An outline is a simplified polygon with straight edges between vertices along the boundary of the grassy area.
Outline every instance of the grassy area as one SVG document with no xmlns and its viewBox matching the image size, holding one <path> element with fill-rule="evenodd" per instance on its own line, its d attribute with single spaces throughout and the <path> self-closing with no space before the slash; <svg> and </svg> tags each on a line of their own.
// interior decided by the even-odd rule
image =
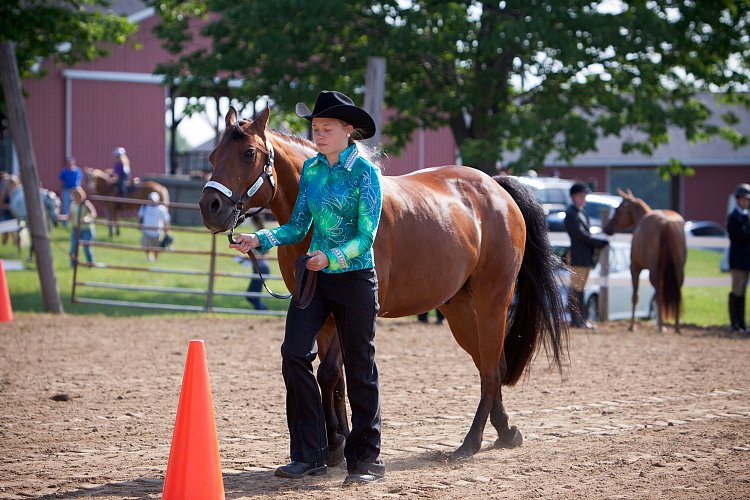
<svg viewBox="0 0 750 500">
<path fill-rule="evenodd" d="M 682 322 L 688 324 L 694 324 L 702 326 L 723 325 L 728 325 L 727 297 L 731 287 L 683 287 L 683 313 Z M 689 249 L 686 267 L 686 276 L 703 277 L 710 277 L 729 276 L 721 272 L 719 267 L 722 252 L 707 250 Z"/>
<path fill-rule="evenodd" d="M 210 257 L 206 255 L 193 255 L 176 252 L 162 252 L 156 262 L 148 262 L 144 252 L 139 249 L 141 231 L 134 228 L 121 228 L 120 236 L 108 237 L 106 226 L 97 226 L 95 241 L 134 246 L 132 250 L 92 247 L 95 261 L 106 266 L 101 268 L 78 267 L 76 281 L 94 284 L 113 284 L 144 287 L 159 287 L 175 289 L 204 290 L 208 288 Z M 59 225 L 50 235 L 55 271 L 65 311 L 74 314 L 98 313 L 113 316 L 179 314 L 168 310 L 123 307 L 71 302 L 74 274 L 68 256 L 70 244 L 70 232 Z M 24 270 L 5 272 L 14 312 L 43 312 L 39 282 L 35 262 L 26 260 L 29 249 L 24 247 L 19 255 L 14 247 L 9 244 L 0 246 L 0 258 L 4 260 L 24 260 Z M 190 293 L 180 290 L 161 292 L 141 290 L 115 289 L 78 285 L 75 296 L 111 300 L 167 304 L 185 304 L 198 307 L 206 306 L 207 297 L 205 293 Z M 238 253 L 227 248 L 226 236 L 218 235 L 216 239 L 216 271 L 236 274 L 241 276 L 216 277 L 214 291 L 244 292 L 249 281 L 250 268 L 242 266 L 234 260 Z M 213 236 L 203 227 L 191 228 L 194 232 L 173 231 L 177 251 L 186 249 L 210 252 Z M 252 309 L 243 296 L 217 296 L 213 297 L 215 306 L 225 308 Z M 272 310 L 286 311 L 287 301 L 269 298 L 263 300 Z M 269 286 L 278 293 L 286 293 L 286 288 L 280 280 L 268 280 Z M 113 265 L 147 268 L 156 272 L 114 269 L 106 267 Z M 276 260 L 271 260 L 272 275 L 279 276 Z M 177 271 L 191 274 L 176 274 L 168 271 Z M 85 261 L 81 248 L 79 259 Z"/>
<path fill-rule="evenodd" d="M 71 303 L 73 273 L 67 256 L 69 248 L 69 231 L 59 226 L 50 235 L 58 285 L 66 312 L 76 314 L 96 313 L 114 316 L 180 314 L 170 311 L 91 304 Z M 149 273 L 99 268 L 79 267 L 77 281 L 205 290 L 208 286 L 208 277 L 203 275 L 182 275 L 163 272 Z M 166 270 L 178 270 L 196 273 L 209 271 L 210 260 L 208 256 L 164 252 L 156 263 L 149 263 L 141 250 L 129 251 L 105 248 L 94 248 L 95 259 L 101 263 Z M 727 324 L 726 299 L 730 287 L 713 287 L 709 288 L 683 288 L 684 307 L 683 322 L 702 326 Z M 191 294 L 174 292 L 152 292 L 132 290 L 111 290 L 86 286 L 78 289 L 77 295 L 123 301 L 203 306 L 206 302 L 206 294 Z M 38 276 L 33 262 L 26 262 L 24 271 L 5 271 L 14 312 L 43 312 Z M 722 276 L 719 267 L 721 252 L 689 249 L 686 276 Z M 213 237 L 203 228 L 192 228 L 197 232 L 174 232 L 175 248 L 210 251 Z M 225 236 L 219 235 L 216 240 L 217 249 L 220 253 L 216 263 L 217 271 L 247 275 L 250 271 L 233 260 L 235 253 L 227 249 Z M 120 236 L 109 238 L 106 227 L 98 226 L 96 241 L 139 246 L 140 230 L 122 227 Z M 247 277 L 217 277 L 214 290 L 244 292 L 248 282 Z M 250 309 L 244 297 L 217 297 L 214 302 L 218 307 Z M 20 256 L 12 245 L 0 246 L 0 258 L 7 260 L 24 259 L 28 254 L 28 248 L 23 248 Z M 282 311 L 287 308 L 287 300 L 264 299 L 271 309 Z M 276 292 L 287 293 L 282 281 L 271 280 L 268 285 Z M 275 259 L 271 261 L 272 274 L 279 275 Z"/>
</svg>

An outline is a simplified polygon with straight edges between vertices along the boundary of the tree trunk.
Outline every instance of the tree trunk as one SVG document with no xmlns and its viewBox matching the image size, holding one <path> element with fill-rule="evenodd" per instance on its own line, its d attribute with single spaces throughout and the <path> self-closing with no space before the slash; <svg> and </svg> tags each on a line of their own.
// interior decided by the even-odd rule
<svg viewBox="0 0 750 500">
<path fill-rule="evenodd" d="M 175 103 L 178 93 L 175 86 L 170 86 L 170 103 L 171 123 L 169 131 L 170 136 L 169 159 L 169 167 L 171 175 L 176 175 L 178 170 L 177 159 L 177 128 L 182 120 L 181 116 L 178 120 L 176 116 Z"/>
<path fill-rule="evenodd" d="M 54 268 L 48 232 L 39 191 L 40 186 L 33 148 L 26 115 L 15 51 L 15 44 L 10 41 L 0 41 L 0 75 L 4 92 L 11 134 L 19 157 L 21 180 L 23 187 L 38 274 L 40 281 L 44 307 L 47 312 L 59 314 L 64 312 L 61 301 Z"/>
<path fill-rule="evenodd" d="M 682 175 L 672 175 L 670 178 L 670 209 L 682 214 L 683 212 L 681 192 L 681 185 Z"/>
</svg>

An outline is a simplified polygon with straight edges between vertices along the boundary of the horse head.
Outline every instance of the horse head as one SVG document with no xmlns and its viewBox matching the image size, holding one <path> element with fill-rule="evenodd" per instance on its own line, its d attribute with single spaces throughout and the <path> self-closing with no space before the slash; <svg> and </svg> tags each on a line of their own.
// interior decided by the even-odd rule
<svg viewBox="0 0 750 500">
<path fill-rule="evenodd" d="M 617 208 L 613 216 L 603 229 L 604 234 L 612 235 L 616 232 L 626 230 L 635 226 L 643 214 L 639 203 L 639 199 L 635 197 L 630 189 L 626 192 L 618 188 L 617 192 L 624 199 Z"/>
<path fill-rule="evenodd" d="M 86 191 L 95 193 L 101 195 L 111 195 L 115 188 L 116 181 L 111 172 L 111 169 L 103 170 L 92 167 L 84 167 L 84 180 L 86 187 Z"/>
<path fill-rule="evenodd" d="M 214 233 L 230 230 L 234 221 L 235 209 L 246 211 L 251 207 L 267 205 L 275 194 L 275 182 L 273 170 L 273 149 L 266 136 L 266 126 L 270 112 L 267 108 L 254 120 L 239 120 L 235 109 L 231 106 L 225 118 L 225 129 L 217 145 L 210 155 L 209 160 L 212 166 L 212 175 L 203 190 L 199 203 L 204 225 Z M 255 199 L 261 203 L 254 204 Z"/>
</svg>

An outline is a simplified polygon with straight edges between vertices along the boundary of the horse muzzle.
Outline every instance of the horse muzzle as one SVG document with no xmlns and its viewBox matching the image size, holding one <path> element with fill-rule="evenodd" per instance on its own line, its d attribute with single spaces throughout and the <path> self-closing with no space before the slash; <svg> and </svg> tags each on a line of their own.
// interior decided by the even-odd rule
<svg viewBox="0 0 750 500">
<path fill-rule="evenodd" d="M 199 205 L 204 225 L 214 233 L 218 233 L 228 230 L 233 218 L 234 207 L 229 199 L 217 191 L 212 189 L 206 189 L 202 194 L 199 200 Z"/>
</svg>

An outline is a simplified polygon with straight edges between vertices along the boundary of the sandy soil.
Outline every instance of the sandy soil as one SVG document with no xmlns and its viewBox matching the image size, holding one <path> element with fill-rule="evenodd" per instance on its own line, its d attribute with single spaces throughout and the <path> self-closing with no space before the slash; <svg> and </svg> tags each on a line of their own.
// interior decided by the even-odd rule
<svg viewBox="0 0 750 500">
<path fill-rule="evenodd" d="M 279 349 L 284 320 L 239 318 L 131 319 L 38 315 L 18 315 L 13 323 L 0 326 L 0 499 L 52 498 L 123 499 L 160 497 L 168 459 L 188 343 L 191 338 L 205 339 L 227 498 L 325 499 L 330 498 L 645 498 L 750 498 L 750 340 L 727 336 L 723 331 L 687 328 L 683 335 L 656 335 L 648 323 L 637 333 L 628 333 L 623 323 L 604 324 L 595 335 L 573 330 L 570 345 L 570 364 L 563 377 L 548 369 L 544 354 L 539 356 L 527 381 L 503 392 L 512 421 L 522 429 L 527 439 L 519 449 L 492 449 L 495 432 L 488 424 L 484 449 L 470 460 L 454 461 L 448 458 L 468 429 L 478 401 L 479 381 L 469 357 L 453 342 L 448 326 L 422 325 L 412 319 L 381 320 L 376 341 L 383 399 L 383 455 L 388 469 L 386 482 L 343 490 L 344 467 L 333 468 L 324 476 L 296 481 L 274 478 L 272 468 L 288 460 Z"/>
</svg>

